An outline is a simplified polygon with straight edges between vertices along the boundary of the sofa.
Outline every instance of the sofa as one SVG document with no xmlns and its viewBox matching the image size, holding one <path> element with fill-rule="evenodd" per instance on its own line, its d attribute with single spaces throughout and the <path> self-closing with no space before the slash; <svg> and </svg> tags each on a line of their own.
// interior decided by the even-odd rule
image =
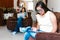
<svg viewBox="0 0 60 40">
<path fill-rule="evenodd" d="M 60 33 L 37 33 L 36 36 L 35 40 L 60 40 Z"/>
<path fill-rule="evenodd" d="M 60 13 L 58 12 L 54 12 L 55 16 L 56 15 L 58 28 L 57 27 L 57 32 L 55 33 L 49 33 L 41 32 L 36 34 L 36 36 L 35 40 L 60 40 Z"/>
<path fill-rule="evenodd" d="M 14 13 L 13 17 L 9 17 L 7 20 L 7 24 L 5 25 L 7 25 L 7 29 L 11 31 L 13 31 L 15 29 L 17 22 L 17 12 L 14 11 Z"/>
<path fill-rule="evenodd" d="M 31 26 L 32 28 L 32 23 L 33 21 L 31 16 L 31 12 L 27 12 L 28 14 L 28 18 L 27 16 L 24 20 L 23 18 L 22 24 L 23 22 L 23 27 Z"/>
</svg>

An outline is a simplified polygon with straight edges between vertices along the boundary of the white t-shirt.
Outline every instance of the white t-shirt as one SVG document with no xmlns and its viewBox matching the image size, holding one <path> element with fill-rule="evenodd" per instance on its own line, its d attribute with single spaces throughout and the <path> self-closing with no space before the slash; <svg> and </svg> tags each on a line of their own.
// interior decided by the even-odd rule
<svg viewBox="0 0 60 40">
<path fill-rule="evenodd" d="M 49 14 L 53 12 L 47 11 L 45 15 L 42 16 L 38 14 L 36 15 L 37 19 L 38 25 L 40 25 L 40 30 L 44 31 L 45 32 L 51 32 L 53 28 L 52 21 L 51 23 L 50 15 Z"/>
</svg>

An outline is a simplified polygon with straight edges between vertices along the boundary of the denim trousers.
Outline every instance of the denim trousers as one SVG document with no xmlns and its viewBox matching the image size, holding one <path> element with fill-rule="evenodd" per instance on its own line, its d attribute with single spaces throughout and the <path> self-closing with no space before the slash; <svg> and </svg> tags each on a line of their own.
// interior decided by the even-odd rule
<svg viewBox="0 0 60 40">
<path fill-rule="evenodd" d="M 22 27 L 22 22 L 23 18 L 21 17 L 20 16 L 17 20 L 17 23 L 15 28 L 14 31 L 17 32 L 19 31 L 19 27 Z"/>
<path fill-rule="evenodd" d="M 28 27 L 24 35 L 24 40 L 29 40 L 30 37 L 35 38 L 35 37 L 38 32 L 42 32 L 44 31 L 38 30 L 37 31 L 37 32 L 32 31 L 31 28 L 30 26 L 30 28 Z"/>
<path fill-rule="evenodd" d="M 24 40 L 29 40 L 30 37 L 35 38 L 36 32 L 25 32 L 24 36 Z"/>
</svg>

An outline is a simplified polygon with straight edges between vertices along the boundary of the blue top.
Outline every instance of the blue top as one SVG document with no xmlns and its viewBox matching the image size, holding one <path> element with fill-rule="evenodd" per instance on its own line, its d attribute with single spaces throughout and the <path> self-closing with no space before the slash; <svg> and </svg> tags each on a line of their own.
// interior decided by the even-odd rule
<svg viewBox="0 0 60 40">
<path fill-rule="evenodd" d="M 18 13 L 17 15 L 17 18 L 22 17 L 20 18 L 25 18 L 25 16 L 27 16 L 26 12 L 22 13 Z"/>
</svg>

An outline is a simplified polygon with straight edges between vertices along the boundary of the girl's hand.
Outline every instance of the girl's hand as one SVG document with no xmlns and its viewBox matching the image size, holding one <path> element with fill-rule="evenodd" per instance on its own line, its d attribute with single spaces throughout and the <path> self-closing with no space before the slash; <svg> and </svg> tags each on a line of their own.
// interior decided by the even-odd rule
<svg viewBox="0 0 60 40">
<path fill-rule="evenodd" d="M 35 31 L 36 33 L 37 29 L 36 27 L 32 27 L 32 31 Z"/>
</svg>

